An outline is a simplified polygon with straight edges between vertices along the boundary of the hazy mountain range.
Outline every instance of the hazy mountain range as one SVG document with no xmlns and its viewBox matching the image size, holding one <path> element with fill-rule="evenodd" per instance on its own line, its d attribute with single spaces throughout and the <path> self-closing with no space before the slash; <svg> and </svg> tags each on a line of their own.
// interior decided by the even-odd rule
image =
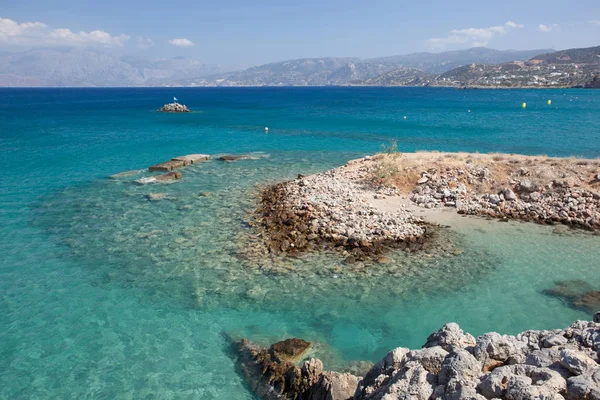
<svg viewBox="0 0 600 400">
<path fill-rule="evenodd" d="M 35 50 L 19 53 L 0 53 L 0 86 L 46 86 L 51 87 L 76 86 L 266 86 L 346 85 L 375 79 L 372 84 L 377 84 L 377 77 L 382 76 L 380 84 L 385 84 L 385 74 L 391 74 L 392 84 L 408 84 L 417 82 L 415 78 L 424 79 L 427 74 L 440 74 L 460 66 L 475 63 L 500 63 L 518 60 L 524 60 L 553 50 L 501 51 L 484 48 L 473 48 L 466 50 L 437 53 L 423 53 L 367 59 L 333 57 L 292 60 L 258 66 L 239 71 L 234 67 L 209 64 L 183 57 L 168 59 L 154 60 L 133 56 L 120 56 L 97 50 L 67 49 L 51 49 Z"/>
<path fill-rule="evenodd" d="M 97 50 L 81 49 L 43 49 L 17 53 L 0 53 L 0 86 L 8 87 L 21 86 L 38 87 L 42 86 L 53 87 L 76 86 L 131 86 L 160 85 L 168 82 L 211 75 L 230 71 L 236 68 L 208 64 L 182 57 L 168 59 L 152 60 L 134 56 L 120 56 Z"/>
</svg>

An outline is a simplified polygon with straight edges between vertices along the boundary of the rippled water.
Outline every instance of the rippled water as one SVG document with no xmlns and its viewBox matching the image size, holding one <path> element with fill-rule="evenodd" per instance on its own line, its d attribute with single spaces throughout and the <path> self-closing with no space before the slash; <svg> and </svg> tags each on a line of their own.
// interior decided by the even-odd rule
<svg viewBox="0 0 600 400">
<path fill-rule="evenodd" d="M 238 256 L 257 185 L 323 170 L 376 150 L 395 137 L 402 151 L 421 149 L 522 152 L 599 157 L 600 95 L 592 91 L 460 91 L 440 89 L 177 89 L 177 96 L 198 113 L 166 116 L 152 111 L 173 93 L 165 89 L 75 90 L 0 90 L 1 195 L 0 226 L 0 398 L 252 398 L 236 372 L 228 350 L 228 336 L 246 336 L 263 344 L 292 335 L 316 342 L 316 352 L 330 368 L 351 368 L 355 361 L 376 360 L 393 346 L 421 346 L 430 332 L 453 320 L 475 335 L 491 330 L 512 334 L 527 328 L 558 328 L 588 315 L 540 293 L 557 279 L 582 279 L 598 286 L 600 237 L 521 223 L 499 223 L 482 219 L 448 218 L 442 257 L 393 252 L 390 264 L 345 266 L 336 255 L 314 255 L 284 260 L 278 269 L 262 270 Z M 258 159 L 226 163 L 214 160 L 184 169 L 182 183 L 139 187 L 131 182 L 135 177 L 108 179 L 109 174 L 144 167 L 182 153 L 258 152 Z M 148 193 L 167 193 L 165 200 L 148 201 Z M 551 97 L 553 108 L 542 106 Z M 529 110 L 518 108 L 526 99 Z"/>
</svg>

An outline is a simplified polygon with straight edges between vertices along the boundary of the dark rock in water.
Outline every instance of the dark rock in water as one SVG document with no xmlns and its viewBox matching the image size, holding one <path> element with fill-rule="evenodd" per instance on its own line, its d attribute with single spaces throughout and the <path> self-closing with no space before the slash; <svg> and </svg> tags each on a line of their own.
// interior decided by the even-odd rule
<svg viewBox="0 0 600 400">
<path fill-rule="evenodd" d="M 594 289 L 588 282 L 581 280 L 566 280 L 555 282 L 555 286 L 549 289 L 545 289 L 543 292 L 544 294 L 569 300 L 572 300 L 581 295 L 587 292 L 593 291 Z"/>
<path fill-rule="evenodd" d="M 573 302 L 573 305 L 577 308 L 584 310 L 588 312 L 594 312 L 600 308 L 600 291 L 591 291 L 577 296 Z"/>
<path fill-rule="evenodd" d="M 569 280 L 565 281 L 560 281 L 556 282 L 554 287 L 543 291 L 544 294 L 559 298 L 565 301 L 569 306 L 592 313 L 600 309 L 600 291 L 596 291 L 594 287 L 585 281 L 581 280 Z"/>
<path fill-rule="evenodd" d="M 157 111 L 163 112 L 174 113 L 185 113 L 192 112 L 185 105 L 177 103 L 168 103 L 170 104 L 166 104 Z"/>
</svg>

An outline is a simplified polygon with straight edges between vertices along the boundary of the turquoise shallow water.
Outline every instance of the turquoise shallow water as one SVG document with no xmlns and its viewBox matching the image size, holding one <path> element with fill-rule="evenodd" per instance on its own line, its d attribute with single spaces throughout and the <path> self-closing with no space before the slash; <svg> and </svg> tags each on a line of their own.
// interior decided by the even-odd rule
<svg viewBox="0 0 600 400">
<path fill-rule="evenodd" d="M 256 185 L 330 168 L 353 158 L 378 151 L 381 145 L 397 138 L 401 151 L 427 149 L 600 157 L 600 91 L 470 91 L 418 88 L 249 88 L 245 89 L 92 89 L 0 90 L 0 202 L 0 398 L 200 398 L 204 399 L 253 398 L 235 371 L 227 346 L 227 335 L 243 335 L 262 343 L 294 335 L 316 342 L 317 351 L 330 368 L 350 368 L 353 361 L 375 360 L 397 345 L 420 347 L 430 332 L 453 320 L 475 335 L 492 330 L 511 334 L 525 329 L 561 327 L 587 315 L 540 293 L 558 279 L 582 279 L 598 286 L 600 238 L 584 234 L 558 234 L 550 227 L 460 219 L 453 223 L 450 247 L 465 250 L 458 256 L 426 260 L 403 254 L 392 254 L 393 263 L 358 271 L 343 267 L 335 257 L 315 256 L 286 261 L 280 273 L 257 271 L 238 257 L 241 235 L 248 231 L 245 222 Z M 258 159 L 230 163 L 210 162 L 185 169 L 183 182 L 159 187 L 137 187 L 128 180 L 109 180 L 107 176 L 121 171 L 139 169 L 179 154 L 257 152 Z M 198 113 L 166 116 L 153 111 L 175 95 Z M 144 196 L 151 192 L 168 193 L 166 200 L 150 203 Z"/>
</svg>

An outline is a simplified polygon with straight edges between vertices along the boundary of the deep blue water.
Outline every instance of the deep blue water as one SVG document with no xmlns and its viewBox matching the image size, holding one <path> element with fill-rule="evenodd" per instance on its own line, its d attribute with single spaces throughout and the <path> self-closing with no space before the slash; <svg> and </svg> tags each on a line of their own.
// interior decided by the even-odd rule
<svg viewBox="0 0 600 400">
<path fill-rule="evenodd" d="M 420 346 L 430 331 L 453 319 L 476 335 L 492 329 L 511 334 L 529 328 L 555 328 L 587 316 L 539 293 L 556 279 L 584 279 L 596 284 L 600 277 L 597 261 L 598 237 L 555 235 L 546 227 L 505 224 L 455 227 L 466 250 L 462 258 L 425 267 L 411 259 L 398 259 L 396 265 L 361 276 L 339 272 L 338 260 L 315 257 L 290 265 L 288 274 L 266 274 L 246 269 L 237 256 L 236 243 L 245 230 L 244 220 L 256 185 L 337 166 L 352 158 L 373 153 L 395 139 L 401 151 L 427 150 L 497 152 L 600 158 L 600 91 L 568 90 L 463 90 L 423 88 L 146 88 L 142 89 L 0 89 L 0 329 L 0 398 L 252 398 L 235 372 L 226 335 L 243 335 L 264 343 L 294 334 L 316 342 L 331 367 L 342 367 L 353 360 L 375 360 L 395 345 Z M 257 152 L 259 159 L 227 164 L 215 161 L 185 169 L 183 182 L 157 189 L 137 186 L 126 180 L 108 180 L 110 174 L 142 168 L 180 154 Z M 195 112 L 168 116 L 154 111 L 175 96 Z M 168 199 L 151 204 L 143 196 L 152 191 L 168 192 Z M 199 192 L 211 192 L 213 196 L 199 197 Z"/>
</svg>

